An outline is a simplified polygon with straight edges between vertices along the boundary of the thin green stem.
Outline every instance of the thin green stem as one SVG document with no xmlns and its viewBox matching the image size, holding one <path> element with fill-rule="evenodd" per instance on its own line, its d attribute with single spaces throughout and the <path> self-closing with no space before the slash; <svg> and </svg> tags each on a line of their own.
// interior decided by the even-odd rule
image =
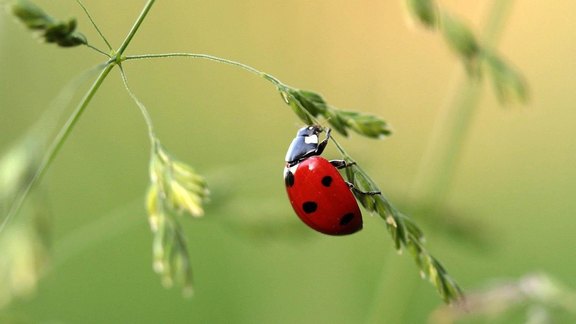
<svg viewBox="0 0 576 324">
<path fill-rule="evenodd" d="M 495 0 L 492 4 L 488 18 L 484 27 L 484 33 L 483 37 L 484 41 L 487 46 L 496 46 L 502 31 L 513 6 L 515 0 L 509 0 L 499 1 Z"/>
<path fill-rule="evenodd" d="M 437 208 L 446 197 L 450 189 L 462 150 L 474 119 L 479 102 L 481 91 L 478 80 L 464 76 L 464 72 L 460 72 L 453 96 L 437 120 L 428 148 L 422 160 L 419 173 L 413 189 L 415 201 L 420 201 L 431 208 Z M 488 14 L 484 35 L 485 45 L 490 47 L 495 45 L 502 30 L 513 0 L 495 0 Z"/>
<path fill-rule="evenodd" d="M 49 138 L 51 133 L 47 132 L 46 130 L 56 129 L 57 124 L 63 119 L 65 109 L 69 107 L 75 94 L 77 93 L 79 87 L 90 78 L 91 79 L 97 76 L 106 66 L 106 64 L 100 64 L 86 71 L 69 81 L 59 92 L 57 96 L 53 99 L 35 124 L 30 128 L 32 133 L 39 138 Z"/>
<path fill-rule="evenodd" d="M 187 53 L 177 52 L 179 53 L 142 54 L 126 56 L 121 59 L 122 61 L 167 58 L 173 58 L 182 57 L 207 60 L 240 68 L 265 79 L 275 85 L 277 89 L 284 89 L 288 87 L 278 79 L 268 74 L 246 64 L 231 60 L 207 54 Z M 151 119 L 148 111 L 145 106 L 135 95 L 128 86 L 127 78 L 121 66 L 121 73 L 126 90 L 139 108 L 147 124 L 149 130 L 149 134 L 152 144 L 152 152 L 155 152 L 158 148 L 159 142 L 153 130 L 152 120 Z"/>
<path fill-rule="evenodd" d="M 147 109 L 143 103 L 138 99 L 129 86 L 128 83 L 127 77 L 123 68 L 120 64 L 120 72 L 123 82 L 124 86 L 129 95 L 138 107 L 146 123 L 148 129 L 148 133 L 150 138 L 153 145 L 157 140 L 154 130 L 152 119 Z"/>
<path fill-rule="evenodd" d="M 84 44 L 84 45 L 93 50 L 99 53 L 104 55 L 109 58 L 111 57 L 110 54 L 107 53 L 92 45 L 88 43 Z"/>
<path fill-rule="evenodd" d="M 103 34 L 87 9 L 84 5 L 80 0 L 76 0 L 77 4 L 82 8 L 88 18 L 95 29 L 107 46 L 110 51 L 112 50 L 112 46 L 111 45 Z M 103 53 L 109 56 L 109 55 L 103 52 L 101 53 Z"/>
<path fill-rule="evenodd" d="M 54 139 L 43 158 L 39 166 L 31 179 L 20 193 L 11 206 L 9 212 L 0 225 L 0 232 L 2 232 L 8 223 L 18 212 L 31 189 L 35 186 L 45 173 L 47 169 L 53 161 L 82 114 L 113 67 L 115 64 L 108 64 L 102 71 L 83 98 L 75 110 L 66 122 Z"/>
<path fill-rule="evenodd" d="M 264 78 L 272 83 L 278 87 L 286 87 L 286 85 L 276 78 L 268 74 L 250 66 L 243 63 L 207 54 L 189 53 L 164 53 L 160 54 L 150 54 L 136 55 L 126 56 L 125 60 L 155 59 L 158 58 L 166 58 L 185 57 L 199 59 L 203 59 L 238 67 L 239 67 L 251 73 L 259 76 Z"/>
<path fill-rule="evenodd" d="M 155 0 L 149 0 L 141 12 L 136 21 L 127 35 L 125 39 L 117 51 L 117 60 L 120 61 L 123 54 L 127 47 L 130 43 L 150 10 L 152 6 L 155 2 Z"/>
<path fill-rule="evenodd" d="M 330 137 L 330 139 L 335 145 L 337 149 L 346 160 L 353 161 L 353 160 L 350 156 L 344 149 L 342 145 L 335 139 L 332 137 Z M 316 121 L 316 122 L 318 121 L 314 118 Z"/>
<path fill-rule="evenodd" d="M 480 95 L 480 89 L 477 80 L 468 79 L 458 82 L 454 90 L 454 96 L 439 117 L 436 124 L 427 150 L 421 164 L 421 169 L 417 181 L 415 189 L 416 198 L 425 205 L 434 208 L 444 200 L 449 190 L 456 170 L 463 146 L 467 136 L 478 106 Z M 458 79 L 467 78 L 462 75 Z"/>
<path fill-rule="evenodd" d="M 155 1 L 156 0 L 149 0 L 144 7 L 130 31 L 117 52 L 115 57 L 106 62 L 106 66 L 94 82 L 79 104 L 77 108 L 69 118 L 56 136 L 46 152 L 36 171 L 31 179 L 23 189 L 10 207 L 8 213 L 0 225 L 0 231 L 1 233 L 8 223 L 18 212 L 31 189 L 35 186 L 45 173 L 58 153 L 82 114 L 114 66 L 120 63 L 122 55 L 133 38 Z M 91 17 L 81 2 L 77 1 L 85 11 L 89 18 L 100 33 Z M 109 55 L 89 45 L 89 47 L 110 57 Z M 101 36 L 105 39 L 102 33 Z"/>
</svg>

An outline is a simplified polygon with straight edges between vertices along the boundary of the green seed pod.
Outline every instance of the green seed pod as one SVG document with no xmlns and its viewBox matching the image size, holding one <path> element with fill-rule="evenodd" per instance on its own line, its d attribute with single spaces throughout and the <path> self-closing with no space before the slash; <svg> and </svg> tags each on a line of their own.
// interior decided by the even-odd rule
<svg viewBox="0 0 576 324">
<path fill-rule="evenodd" d="M 468 61 L 471 61 L 477 59 L 480 52 L 480 45 L 470 29 L 460 20 L 451 16 L 451 15 L 445 13 L 442 17 L 442 31 L 448 43 L 456 53 Z"/>
<path fill-rule="evenodd" d="M 437 8 L 434 2 L 430 0 L 408 0 L 407 5 L 409 10 L 414 17 L 427 28 L 434 28 L 437 26 L 438 18 L 438 13 Z"/>
<path fill-rule="evenodd" d="M 8 7 L 12 14 L 21 22 L 30 29 L 35 30 L 44 30 L 48 27 L 56 23 L 54 19 L 48 15 L 40 8 L 33 3 L 25 0 L 18 0 L 12 2 Z"/>
<path fill-rule="evenodd" d="M 62 47 L 72 47 L 87 44 L 87 38 L 82 34 L 76 31 L 77 21 L 73 18 L 66 22 L 58 20 L 45 13 L 41 8 L 26 0 L 16 0 L 10 7 L 12 14 L 20 20 L 25 26 L 34 31 L 39 31 L 43 39 L 48 43 L 54 43 Z"/>
</svg>

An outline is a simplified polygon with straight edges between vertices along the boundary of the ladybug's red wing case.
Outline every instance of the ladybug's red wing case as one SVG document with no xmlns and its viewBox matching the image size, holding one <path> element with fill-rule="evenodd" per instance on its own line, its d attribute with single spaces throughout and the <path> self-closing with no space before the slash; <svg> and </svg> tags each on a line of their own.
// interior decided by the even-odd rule
<svg viewBox="0 0 576 324">
<path fill-rule="evenodd" d="M 309 226 L 320 232 L 331 235 L 345 235 L 354 233 L 362 229 L 362 221 L 360 209 L 348 185 L 334 166 L 327 160 L 319 156 L 312 156 L 291 167 L 285 167 L 284 176 L 287 191 L 291 204 L 299 218 Z"/>
</svg>

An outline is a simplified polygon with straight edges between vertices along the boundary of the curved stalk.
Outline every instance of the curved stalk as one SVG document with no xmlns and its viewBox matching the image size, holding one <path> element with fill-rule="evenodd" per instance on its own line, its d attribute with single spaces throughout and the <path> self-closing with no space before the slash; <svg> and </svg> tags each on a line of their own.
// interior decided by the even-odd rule
<svg viewBox="0 0 576 324">
<path fill-rule="evenodd" d="M 166 58 L 185 57 L 208 60 L 241 68 L 251 73 L 264 78 L 280 88 L 287 86 L 275 77 L 259 70 L 246 64 L 231 60 L 207 54 L 191 53 L 183 53 L 179 52 L 177 53 L 171 53 L 149 54 L 135 55 L 127 56 L 122 60 L 136 60 L 145 59 Z"/>
</svg>

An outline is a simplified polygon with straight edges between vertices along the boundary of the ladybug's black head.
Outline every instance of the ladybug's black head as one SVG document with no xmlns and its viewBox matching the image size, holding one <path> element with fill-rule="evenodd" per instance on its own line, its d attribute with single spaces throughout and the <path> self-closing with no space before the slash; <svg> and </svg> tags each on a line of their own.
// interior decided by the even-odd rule
<svg viewBox="0 0 576 324">
<path fill-rule="evenodd" d="M 318 134 L 322 132 L 323 128 L 318 125 L 312 125 L 301 128 L 297 133 L 297 136 L 293 140 L 287 152 L 285 160 L 290 165 L 294 165 L 307 158 L 314 155 L 320 155 L 324 148 L 326 142 L 324 141 L 320 144 Z"/>
<path fill-rule="evenodd" d="M 310 125 L 312 126 L 307 126 L 302 128 L 298 130 L 297 135 L 298 136 L 302 136 L 307 137 L 312 136 L 316 136 L 323 131 L 323 128 L 321 126 L 317 125 Z"/>
</svg>

